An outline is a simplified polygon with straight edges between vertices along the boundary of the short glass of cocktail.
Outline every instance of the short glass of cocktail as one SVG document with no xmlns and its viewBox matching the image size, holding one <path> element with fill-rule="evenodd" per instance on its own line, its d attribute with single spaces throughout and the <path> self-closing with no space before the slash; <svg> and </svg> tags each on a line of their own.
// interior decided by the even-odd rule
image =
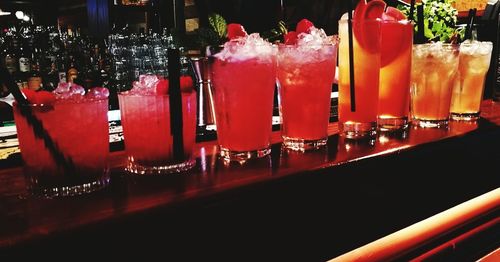
<svg viewBox="0 0 500 262">
<path fill-rule="evenodd" d="M 364 1 L 360 1 L 354 13 L 352 22 L 353 40 L 353 55 L 354 83 L 352 83 L 354 90 L 351 90 L 351 77 L 349 53 L 348 15 L 345 13 L 339 22 L 339 34 L 340 38 L 339 57 L 339 127 L 342 135 L 349 139 L 354 139 L 374 136 L 376 134 L 379 86 L 380 65 L 381 59 L 380 37 L 381 19 L 372 19 L 375 17 L 381 17 L 385 7 L 385 3 L 381 1 L 371 1 L 367 3 Z"/>
<path fill-rule="evenodd" d="M 407 20 L 406 16 L 397 9 L 392 7 L 387 7 L 381 26 L 381 64 L 379 86 L 378 119 L 378 128 L 382 131 L 396 131 L 408 128 L 409 119 L 410 88 L 411 70 L 411 64 L 413 40 L 413 26 L 411 22 Z"/>
<path fill-rule="evenodd" d="M 492 50 L 493 46 L 492 42 L 482 42 L 468 40 L 460 44 L 458 74 L 457 80 L 454 86 L 452 95 L 451 108 L 450 110 L 452 119 L 462 121 L 473 121 L 478 119 L 480 114 L 480 108 L 483 96 L 486 74 L 489 68 Z"/>
<path fill-rule="evenodd" d="M 257 34 L 246 35 L 246 33 L 225 43 L 221 51 L 210 58 L 214 94 L 217 134 L 221 157 L 227 162 L 234 161 L 242 163 L 252 158 L 258 158 L 268 155 L 271 151 L 270 147 L 272 127 L 273 103 L 273 97 L 276 79 L 276 61 L 277 47 L 266 41 Z"/>
<path fill-rule="evenodd" d="M 327 128 L 329 123 L 332 86 L 335 74 L 337 54 L 338 38 L 334 36 L 328 37 L 324 31 L 313 26 L 311 22 L 305 19 L 298 23 L 297 29 L 305 28 L 305 31 L 292 31 L 287 34 L 285 44 L 279 46 L 277 75 L 279 82 L 280 108 L 282 119 L 282 131 L 283 144 L 285 148 L 298 151 L 304 151 L 326 145 L 328 136 Z"/>
<path fill-rule="evenodd" d="M 135 81 L 131 90 L 118 94 L 127 160 L 126 170 L 132 174 L 143 175 L 168 174 L 187 171 L 195 166 L 196 162 L 192 154 L 196 133 L 196 109 L 197 105 L 196 94 L 193 90 L 193 82 L 190 76 L 181 76 L 182 118 L 182 123 L 171 123 L 168 79 L 161 79 L 154 75 L 141 75 L 139 81 Z M 182 138 L 178 141 L 182 142 L 183 153 L 174 152 L 174 138 L 172 134 L 172 125 L 182 125 Z"/>
<path fill-rule="evenodd" d="M 417 44 L 413 45 L 413 56 L 411 88 L 411 112 L 413 124 L 420 127 L 445 127 L 448 125 L 452 91 L 456 80 L 459 60 L 459 50 L 458 45 L 435 42 L 437 43 Z"/>
<path fill-rule="evenodd" d="M 108 101 L 109 91 L 104 88 L 92 88 L 85 94 L 83 87 L 72 84 L 62 83 L 54 92 L 23 90 L 30 104 L 26 105 L 15 104 L 13 108 L 21 154 L 24 164 L 24 172 L 27 182 L 29 194 L 38 197 L 51 197 L 74 196 L 97 191 L 107 186 L 110 181 L 108 163 L 109 147 Z M 41 135 L 43 129 L 47 138 Z"/>
</svg>

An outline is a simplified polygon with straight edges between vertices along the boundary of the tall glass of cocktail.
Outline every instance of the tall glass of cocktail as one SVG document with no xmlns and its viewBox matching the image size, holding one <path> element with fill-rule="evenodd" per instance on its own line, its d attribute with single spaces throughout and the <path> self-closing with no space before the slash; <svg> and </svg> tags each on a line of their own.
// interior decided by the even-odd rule
<svg viewBox="0 0 500 262">
<path fill-rule="evenodd" d="M 455 120 L 475 120 L 479 119 L 481 100 L 482 102 L 486 74 L 489 68 L 493 44 L 491 42 L 465 41 L 460 46 L 459 61 L 459 65 L 458 69 L 459 75 L 453 89 L 451 105 L 451 118 Z"/>
<path fill-rule="evenodd" d="M 170 108 L 167 79 L 159 79 L 154 75 L 146 75 L 141 77 L 139 82 L 134 82 L 134 87 L 129 91 L 123 92 L 118 95 L 127 157 L 127 163 L 126 170 L 132 173 L 142 175 L 177 173 L 191 169 L 196 163 L 192 155 L 196 132 L 196 94 L 192 89 L 192 79 L 187 87 L 183 87 L 183 77 L 181 77 L 182 105 L 182 139 L 184 151 L 184 156 L 174 156 L 173 137 L 171 131 Z"/>
<path fill-rule="evenodd" d="M 46 91 L 32 92 L 26 94 L 31 105 L 21 105 L 15 104 L 13 108 L 21 154 L 24 164 L 24 171 L 27 181 L 29 193 L 35 196 L 54 197 L 79 195 L 95 191 L 103 188 L 109 184 L 108 162 L 109 148 L 109 127 L 107 115 L 109 90 L 102 88 L 91 89 L 85 96 L 84 88 L 77 86 L 69 87 L 69 84 L 64 92 L 60 92 L 61 88 L 56 89 L 58 98 L 52 93 Z M 49 150 L 43 137 L 40 137 L 33 125 L 33 120 L 28 118 L 26 113 L 27 109 L 42 124 L 48 135 L 52 139 L 55 150 L 61 154 L 59 159 L 55 156 L 54 151 Z"/>
<path fill-rule="evenodd" d="M 214 92 L 214 101 L 216 116 L 217 133 L 221 156 L 227 161 L 234 161 L 243 162 L 251 158 L 262 157 L 270 153 L 270 143 L 272 128 L 273 97 L 276 77 L 276 58 L 277 48 L 264 40 L 257 33 L 237 38 L 225 43 L 224 48 L 218 53 L 211 57 L 211 69 Z"/>
<path fill-rule="evenodd" d="M 411 69 L 411 63 L 413 40 L 413 26 L 400 11 L 392 7 L 388 7 L 381 25 L 381 61 L 378 112 L 378 128 L 382 131 L 400 130 L 408 127 Z"/>
<path fill-rule="evenodd" d="M 313 27 L 306 32 L 300 33 L 296 44 L 279 45 L 277 76 L 280 84 L 279 90 L 281 105 L 283 144 L 285 148 L 301 151 L 326 145 L 328 135 L 327 131 L 329 122 L 331 101 L 330 96 L 335 73 L 338 41 L 336 37 L 327 37 L 323 30 Z"/>
<path fill-rule="evenodd" d="M 452 91 L 457 76 L 458 64 L 458 46 L 451 44 L 444 44 L 440 42 L 425 44 L 416 44 L 413 48 L 413 57 L 411 91 L 411 111 L 413 124 L 422 127 L 442 127 L 448 125 Z"/>
<path fill-rule="evenodd" d="M 339 22 L 339 35 L 341 40 L 339 50 L 339 126 L 342 134 L 351 139 L 363 137 L 372 136 L 376 133 L 379 85 L 380 61 L 380 20 L 368 19 L 364 19 L 356 15 L 353 20 L 353 53 L 355 100 L 355 108 L 352 107 L 351 100 L 350 80 L 349 43 L 347 13 Z"/>
</svg>

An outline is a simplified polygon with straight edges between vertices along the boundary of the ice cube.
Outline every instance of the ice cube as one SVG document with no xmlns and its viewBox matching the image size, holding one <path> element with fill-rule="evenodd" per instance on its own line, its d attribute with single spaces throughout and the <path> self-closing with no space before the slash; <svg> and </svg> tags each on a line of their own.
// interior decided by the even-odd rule
<svg viewBox="0 0 500 262">
<path fill-rule="evenodd" d="M 107 88 L 101 87 L 94 87 L 89 90 L 85 96 L 86 98 L 93 99 L 105 99 L 109 97 L 109 91 Z"/>
<path fill-rule="evenodd" d="M 58 94 L 69 93 L 70 91 L 71 83 L 60 82 L 57 87 L 53 92 L 56 94 Z"/>
</svg>

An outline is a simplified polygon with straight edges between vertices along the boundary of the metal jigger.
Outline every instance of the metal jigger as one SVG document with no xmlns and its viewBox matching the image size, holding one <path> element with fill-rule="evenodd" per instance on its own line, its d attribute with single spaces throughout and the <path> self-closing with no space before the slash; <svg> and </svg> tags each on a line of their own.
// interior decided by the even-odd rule
<svg viewBox="0 0 500 262">
<path fill-rule="evenodd" d="M 191 61 L 196 79 L 197 84 L 198 96 L 197 128 L 203 133 L 207 133 L 207 125 L 214 125 L 216 121 L 215 120 L 214 101 L 213 99 L 212 86 L 208 66 L 208 59 L 205 57 L 192 57 Z"/>
</svg>

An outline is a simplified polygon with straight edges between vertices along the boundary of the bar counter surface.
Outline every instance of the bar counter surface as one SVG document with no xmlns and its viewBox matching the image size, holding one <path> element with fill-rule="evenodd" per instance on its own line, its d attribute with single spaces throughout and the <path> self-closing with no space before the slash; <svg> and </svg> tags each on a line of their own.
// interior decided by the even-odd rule
<svg viewBox="0 0 500 262">
<path fill-rule="evenodd" d="M 199 259 L 240 261 L 259 260 L 325 261 L 415 223 L 499 187 L 500 183 L 500 105 L 487 100 L 482 104 L 482 117 L 478 123 L 451 122 L 448 129 L 429 129 L 411 128 L 405 133 L 378 136 L 375 140 L 349 141 L 338 135 L 337 123 L 331 123 L 327 147 L 306 153 L 286 152 L 281 149 L 279 132 L 273 133 L 272 154 L 268 157 L 241 164 L 236 163 L 226 164 L 217 157 L 216 141 L 198 143 L 196 148 L 197 166 L 188 173 L 162 176 L 131 176 L 123 171 L 125 160 L 124 151 L 113 152 L 111 159 L 112 183 L 106 190 L 86 195 L 66 198 L 46 199 L 27 197 L 21 166 L 0 170 L 0 257 L 49 256 L 56 254 L 78 254 L 82 256 L 103 253 L 117 258 L 132 256 L 170 258 L 182 261 Z"/>
</svg>

